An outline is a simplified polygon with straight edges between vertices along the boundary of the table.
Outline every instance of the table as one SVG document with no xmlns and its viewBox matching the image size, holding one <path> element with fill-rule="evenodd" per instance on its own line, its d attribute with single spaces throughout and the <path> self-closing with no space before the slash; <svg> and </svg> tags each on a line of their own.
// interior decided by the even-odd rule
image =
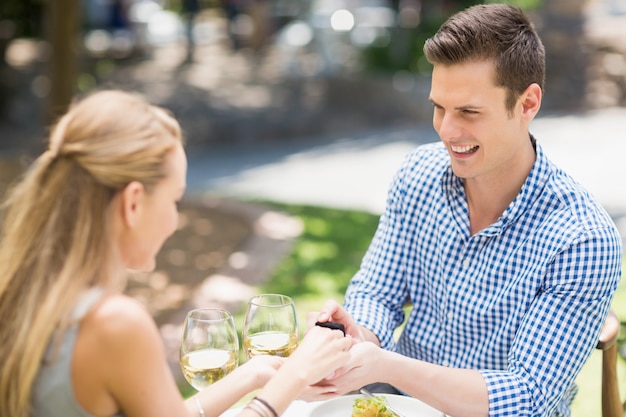
<svg viewBox="0 0 626 417">
<path fill-rule="evenodd" d="M 414 398 L 398 396 L 391 396 L 395 398 L 389 398 L 393 406 L 400 412 L 409 417 L 447 417 L 443 413 Z M 307 402 L 300 400 L 295 400 L 280 417 L 309 417 L 315 408 L 325 403 L 325 401 Z M 243 408 L 233 408 L 222 414 L 220 417 L 235 417 Z M 323 409 L 325 410 L 318 410 L 317 415 L 330 412 L 335 417 L 337 414 L 336 410 Z M 354 395 L 348 395 L 345 399 L 348 403 L 348 408 L 353 401 Z M 337 404 L 331 405 L 329 403 L 326 407 L 330 406 L 333 407 Z M 344 417 L 349 417 L 349 413 Z M 343 417 L 343 412 L 340 413 Z"/>
<path fill-rule="evenodd" d="M 301 400 L 296 400 L 290 404 L 290 405 L 280 417 L 308 417 L 312 410 L 323 401 L 310 402 L 306 402 Z M 227 411 L 219 417 L 235 417 L 243 408 L 235 408 Z"/>
</svg>

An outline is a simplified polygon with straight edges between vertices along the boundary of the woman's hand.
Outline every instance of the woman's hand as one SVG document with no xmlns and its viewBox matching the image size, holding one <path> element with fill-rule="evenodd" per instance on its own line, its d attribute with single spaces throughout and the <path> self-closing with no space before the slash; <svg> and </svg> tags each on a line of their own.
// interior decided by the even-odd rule
<svg viewBox="0 0 626 417">
<path fill-rule="evenodd" d="M 314 327 L 309 329 L 298 347 L 291 355 L 283 367 L 300 376 L 307 386 L 313 384 L 327 377 L 349 360 L 350 356 L 348 352 L 353 343 L 352 338 L 348 336 L 344 336 L 341 331 L 318 327 Z"/>
<path fill-rule="evenodd" d="M 259 355 L 253 357 L 237 368 L 232 374 L 236 374 L 239 381 L 250 381 L 251 385 L 251 390 L 262 388 L 277 372 L 285 362 L 286 358 L 268 355 Z"/>
</svg>

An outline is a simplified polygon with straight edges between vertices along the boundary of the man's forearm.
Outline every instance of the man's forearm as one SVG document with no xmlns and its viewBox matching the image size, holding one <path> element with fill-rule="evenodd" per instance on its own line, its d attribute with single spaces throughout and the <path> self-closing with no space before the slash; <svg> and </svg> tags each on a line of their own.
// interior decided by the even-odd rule
<svg viewBox="0 0 626 417">
<path fill-rule="evenodd" d="M 385 381 L 413 396 L 422 400 L 450 416 L 487 417 L 489 410 L 489 401 L 486 383 L 481 374 L 476 370 L 448 368 L 413 359 L 407 358 L 395 353 L 387 352 L 379 363 L 387 369 L 388 377 Z M 389 369 L 397 370 L 389 373 Z"/>
</svg>

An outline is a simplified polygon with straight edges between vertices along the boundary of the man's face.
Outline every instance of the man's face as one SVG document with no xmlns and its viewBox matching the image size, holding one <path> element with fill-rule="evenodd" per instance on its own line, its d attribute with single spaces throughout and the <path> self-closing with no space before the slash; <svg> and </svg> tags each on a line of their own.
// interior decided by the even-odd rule
<svg viewBox="0 0 626 417">
<path fill-rule="evenodd" d="M 505 107 L 506 89 L 495 85 L 494 65 L 492 61 L 475 61 L 452 65 L 435 64 L 433 69 L 430 99 L 434 106 L 433 125 L 449 152 L 454 173 L 465 180 L 479 180 L 498 181 L 508 175 L 503 175 L 516 167 L 519 163 L 519 155 L 523 147 L 529 146 L 528 127 L 528 120 L 522 116 L 522 103 L 518 101 L 511 112 Z"/>
</svg>

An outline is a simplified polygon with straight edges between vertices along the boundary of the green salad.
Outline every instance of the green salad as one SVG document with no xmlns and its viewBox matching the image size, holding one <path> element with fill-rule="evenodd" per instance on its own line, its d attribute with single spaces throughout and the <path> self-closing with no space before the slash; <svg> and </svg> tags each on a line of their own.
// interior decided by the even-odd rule
<svg viewBox="0 0 626 417">
<path fill-rule="evenodd" d="M 352 409 L 352 413 L 351 417 L 396 417 L 388 408 L 387 399 L 383 396 L 378 396 L 373 398 L 364 398 L 360 397 L 355 399 Z"/>
</svg>

